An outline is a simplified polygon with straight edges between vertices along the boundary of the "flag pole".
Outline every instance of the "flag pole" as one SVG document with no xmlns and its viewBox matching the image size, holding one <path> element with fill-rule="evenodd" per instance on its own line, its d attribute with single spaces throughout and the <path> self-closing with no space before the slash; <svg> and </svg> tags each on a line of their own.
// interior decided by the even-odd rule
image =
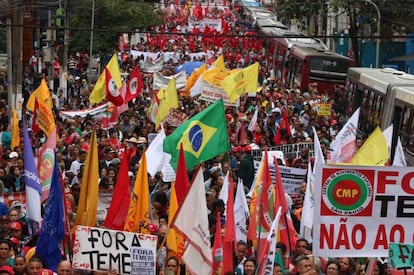
<svg viewBox="0 0 414 275">
<path fill-rule="evenodd" d="M 261 230 L 259 229 L 257 241 L 257 250 L 256 255 L 257 263 L 257 267 L 259 267 L 261 263 L 259 263 L 260 247 Z M 261 203 L 259 207 L 259 217 L 262 217 L 263 213 L 263 203 Z M 257 275 L 259 271 L 260 268 L 256 268 L 255 275 Z"/>
</svg>

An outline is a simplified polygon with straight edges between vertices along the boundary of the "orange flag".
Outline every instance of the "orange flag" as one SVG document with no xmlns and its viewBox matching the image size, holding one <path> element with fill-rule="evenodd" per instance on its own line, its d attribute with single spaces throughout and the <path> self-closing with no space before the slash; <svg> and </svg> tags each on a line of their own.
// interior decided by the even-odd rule
<svg viewBox="0 0 414 275">
<path fill-rule="evenodd" d="M 127 216 L 124 227 L 124 231 L 133 232 L 137 232 L 145 234 L 150 234 L 149 228 L 150 222 L 150 212 L 149 189 L 148 184 L 147 163 L 145 154 L 143 154 L 140 162 L 138 171 L 135 182 L 132 196 L 130 202 Z"/>
</svg>

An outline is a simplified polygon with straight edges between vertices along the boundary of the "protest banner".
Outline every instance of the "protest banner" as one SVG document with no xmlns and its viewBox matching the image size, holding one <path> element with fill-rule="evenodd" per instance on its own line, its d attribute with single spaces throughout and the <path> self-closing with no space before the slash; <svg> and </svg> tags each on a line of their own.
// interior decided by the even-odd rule
<svg viewBox="0 0 414 275">
<path fill-rule="evenodd" d="M 151 248 L 137 247 L 133 246 L 132 248 L 131 246 L 131 275 L 141 275 L 139 274 L 155 275 L 156 273 L 156 250 L 155 248 Z"/>
<path fill-rule="evenodd" d="M 392 268 L 399 269 L 414 269 L 414 246 L 413 244 L 391 243 L 389 245 L 389 251 L 388 255 L 390 264 Z"/>
<path fill-rule="evenodd" d="M 318 116 L 331 116 L 332 114 L 332 108 L 331 104 L 327 103 L 320 103 L 319 106 L 317 113 Z"/>
<path fill-rule="evenodd" d="M 226 106 L 235 106 L 235 107 L 239 106 L 239 99 L 237 100 L 233 103 L 231 103 L 228 96 L 223 89 L 209 84 L 205 81 L 203 79 L 202 84 L 202 90 L 201 94 L 200 99 L 206 102 L 213 103 L 220 99 L 223 99 L 225 107 Z"/>
<path fill-rule="evenodd" d="M 306 177 L 306 169 L 303 169 L 279 165 L 279 169 L 281 174 L 284 189 L 287 194 L 300 194 L 300 187 L 302 183 Z M 269 169 L 271 176 L 273 184 L 276 182 L 276 173 L 274 164 L 273 159 L 269 159 Z M 260 166 L 260 161 L 255 160 L 254 162 L 255 174 Z"/>
<path fill-rule="evenodd" d="M 157 241 L 157 236 L 137 233 L 133 233 L 92 227 L 81 226 L 77 226 L 75 236 L 73 251 L 73 268 L 95 271 L 108 271 L 110 267 L 115 268 L 119 274 L 131 274 L 131 247 L 146 248 L 156 249 Z M 137 252 L 137 250 L 133 250 L 133 252 Z"/>
<path fill-rule="evenodd" d="M 327 257 L 334 255 L 338 257 L 388 257 L 389 242 L 408 243 L 413 242 L 414 230 L 412 223 L 413 217 L 414 187 L 412 183 L 414 175 L 411 167 L 400 167 L 336 166 L 322 165 L 318 164 L 316 169 L 315 192 L 314 202 L 318 202 L 314 211 L 314 233 L 313 253 L 318 256 Z"/>
</svg>

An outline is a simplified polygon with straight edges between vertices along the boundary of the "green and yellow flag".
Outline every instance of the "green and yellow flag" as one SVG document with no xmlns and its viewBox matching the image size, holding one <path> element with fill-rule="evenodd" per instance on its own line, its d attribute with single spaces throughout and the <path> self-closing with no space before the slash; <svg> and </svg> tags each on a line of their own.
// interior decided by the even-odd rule
<svg viewBox="0 0 414 275">
<path fill-rule="evenodd" d="M 208 160 L 220 154 L 230 150 L 223 100 L 218 100 L 207 108 L 182 124 L 171 134 L 164 140 L 163 151 L 172 155 L 170 163 L 175 170 L 178 162 L 180 147 L 180 143 L 182 143 L 185 156 L 187 169 L 191 169 L 202 161 Z"/>
<path fill-rule="evenodd" d="M 221 86 L 229 96 L 230 102 L 234 102 L 240 97 L 242 93 L 255 92 L 257 91 L 258 79 L 259 63 L 257 62 L 245 68 L 236 73 L 231 74 L 229 75 L 221 81 Z"/>
</svg>

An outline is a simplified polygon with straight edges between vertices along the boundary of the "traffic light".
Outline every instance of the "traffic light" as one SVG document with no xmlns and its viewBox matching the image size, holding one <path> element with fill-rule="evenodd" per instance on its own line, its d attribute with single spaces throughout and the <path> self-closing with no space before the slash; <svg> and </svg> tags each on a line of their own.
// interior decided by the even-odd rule
<svg viewBox="0 0 414 275">
<path fill-rule="evenodd" d="M 40 47 L 47 47 L 49 46 L 49 42 L 51 42 L 53 38 L 52 35 L 52 30 L 50 29 L 43 29 L 41 31 L 39 39 L 40 43 Z"/>
<path fill-rule="evenodd" d="M 63 45 L 65 41 L 65 30 L 63 29 L 58 28 L 57 30 L 56 28 L 55 43 L 58 45 Z"/>
</svg>

